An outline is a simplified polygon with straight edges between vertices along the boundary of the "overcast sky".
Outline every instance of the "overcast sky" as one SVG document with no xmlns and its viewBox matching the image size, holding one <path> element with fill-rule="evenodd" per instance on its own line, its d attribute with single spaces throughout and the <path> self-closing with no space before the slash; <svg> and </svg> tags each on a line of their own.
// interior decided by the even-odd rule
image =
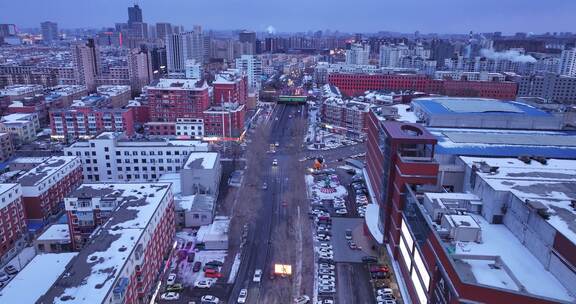
<svg viewBox="0 0 576 304">
<path fill-rule="evenodd" d="M 249 29 L 263 32 L 269 25 L 282 32 L 330 29 L 351 32 L 370 32 L 383 31 L 413 32 L 417 30 L 423 33 L 456 33 L 501 31 L 507 33 L 522 31 L 538 33 L 547 32 L 576 31 L 576 0 L 367 0 L 140 0 L 144 21 L 150 23 L 162 21 L 184 25 L 187 29 L 198 23 L 206 29 Z M 39 27 L 39 22 L 48 20 L 58 22 L 60 28 L 92 27 L 99 28 L 127 21 L 127 7 L 136 2 L 126 0 L 0 0 L 0 23 L 14 23 L 19 27 Z"/>
</svg>

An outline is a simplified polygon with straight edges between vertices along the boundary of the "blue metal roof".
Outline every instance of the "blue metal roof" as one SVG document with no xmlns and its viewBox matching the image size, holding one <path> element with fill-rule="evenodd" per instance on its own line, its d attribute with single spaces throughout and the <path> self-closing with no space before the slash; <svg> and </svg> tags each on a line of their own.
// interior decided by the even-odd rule
<svg viewBox="0 0 576 304">
<path fill-rule="evenodd" d="M 514 101 L 505 101 L 493 99 L 477 98 L 439 97 L 437 98 L 431 97 L 422 98 L 416 99 L 412 102 L 419 105 L 428 112 L 435 114 L 448 114 L 453 115 L 457 114 L 464 115 L 472 114 L 483 115 L 507 115 L 520 116 L 524 115 L 533 116 L 538 116 L 545 117 L 553 115 L 526 104 Z M 484 103 L 491 102 L 503 104 L 515 109 L 517 111 L 489 111 L 491 110 L 484 111 L 480 108 L 475 108 L 473 103 L 480 101 Z M 461 102 L 469 106 L 471 110 L 468 112 L 461 112 L 453 111 L 444 105 L 442 104 L 442 100 L 447 100 Z"/>
<path fill-rule="evenodd" d="M 477 142 L 473 143 L 462 143 L 454 142 L 446 135 L 441 132 L 444 131 L 454 132 L 455 131 L 470 132 L 470 136 L 473 136 L 474 132 L 491 133 L 495 136 L 499 134 L 529 134 L 529 132 L 516 131 L 512 130 L 508 131 L 489 130 L 467 129 L 427 128 L 438 140 L 435 150 L 438 154 L 473 156 L 517 157 L 523 155 L 532 155 L 550 158 L 571 159 L 576 159 L 576 146 L 558 145 L 519 144 L 497 144 Z M 572 131 L 542 132 L 534 131 L 534 135 L 547 135 L 555 137 L 560 137 L 559 142 L 563 136 L 576 137 L 576 132 Z M 534 136 L 536 142 L 538 136 Z"/>
</svg>

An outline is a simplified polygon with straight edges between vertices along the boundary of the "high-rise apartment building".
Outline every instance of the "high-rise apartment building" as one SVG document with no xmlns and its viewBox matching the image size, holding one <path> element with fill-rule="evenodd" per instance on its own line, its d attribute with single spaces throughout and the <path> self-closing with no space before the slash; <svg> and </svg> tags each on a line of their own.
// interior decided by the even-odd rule
<svg viewBox="0 0 576 304">
<path fill-rule="evenodd" d="M 140 7 L 136 4 L 132 7 L 128 7 L 128 25 L 130 25 L 136 22 L 141 23 L 143 22 L 142 11 Z"/>
<path fill-rule="evenodd" d="M 360 44 L 353 44 L 350 49 L 346 51 L 346 63 L 348 64 L 359 65 L 365 65 L 369 64 L 369 61 L 370 47 L 368 44 L 364 45 Z"/>
<path fill-rule="evenodd" d="M 45 21 L 47 22 L 42 22 L 41 25 L 42 38 L 45 44 L 46 43 L 50 43 L 53 41 L 58 39 L 58 26 L 56 22 L 55 22 Z"/>
<path fill-rule="evenodd" d="M 563 50 L 561 56 L 558 73 L 562 75 L 571 76 L 576 76 L 576 48 L 572 48 L 574 49 L 567 50 Z"/>
<path fill-rule="evenodd" d="M 84 44 L 76 44 L 72 46 L 72 56 L 75 69 L 74 71 L 77 84 L 85 85 L 89 91 L 94 91 L 96 87 L 96 79 L 99 73 L 99 62 L 100 58 L 98 48 L 93 39 L 88 39 L 88 42 Z"/>
<path fill-rule="evenodd" d="M 238 69 L 246 74 L 248 78 L 248 86 L 251 91 L 255 91 L 260 88 L 262 73 L 263 75 L 262 66 L 262 62 L 260 57 L 253 55 L 242 55 L 241 57 L 236 59 L 236 69 Z"/>
<path fill-rule="evenodd" d="M 156 35 L 158 39 L 163 41 L 165 44 L 168 36 L 172 35 L 173 31 L 172 29 L 172 25 L 170 23 L 166 23 L 162 22 L 163 23 L 156 23 Z"/>
<path fill-rule="evenodd" d="M 201 79 L 203 75 L 203 72 L 202 65 L 195 60 L 196 59 L 187 59 L 185 62 L 185 78 L 190 79 Z"/>
<path fill-rule="evenodd" d="M 381 67 L 391 67 L 391 68 L 400 66 L 400 61 L 402 57 L 408 55 L 409 50 L 406 45 L 400 44 L 402 45 L 380 45 L 379 56 L 379 63 Z"/>
<path fill-rule="evenodd" d="M 209 88 L 205 81 L 194 79 L 160 79 L 158 83 L 153 86 L 146 87 L 149 102 L 151 121 L 159 121 L 172 122 L 179 118 L 202 118 L 204 110 L 208 109 L 210 104 L 209 93 Z"/>
<path fill-rule="evenodd" d="M 166 46 L 167 50 L 168 68 L 168 73 L 179 74 L 185 74 L 185 64 L 187 59 L 193 59 L 200 63 L 204 62 L 204 42 L 201 27 L 195 25 L 194 31 L 185 33 L 168 35 L 168 40 Z"/>
</svg>

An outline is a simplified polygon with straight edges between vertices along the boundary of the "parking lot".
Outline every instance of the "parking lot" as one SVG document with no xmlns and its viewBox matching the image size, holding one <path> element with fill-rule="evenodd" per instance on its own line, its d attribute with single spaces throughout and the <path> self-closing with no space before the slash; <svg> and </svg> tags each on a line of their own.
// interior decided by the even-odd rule
<svg viewBox="0 0 576 304">
<path fill-rule="evenodd" d="M 349 240 L 346 239 L 345 234 L 347 230 L 351 231 L 362 228 L 363 219 L 359 218 L 333 218 L 332 223 L 332 244 L 334 248 L 334 262 L 355 263 L 362 263 L 362 257 L 367 255 L 361 248 L 355 249 L 351 249 L 349 245 Z"/>
</svg>

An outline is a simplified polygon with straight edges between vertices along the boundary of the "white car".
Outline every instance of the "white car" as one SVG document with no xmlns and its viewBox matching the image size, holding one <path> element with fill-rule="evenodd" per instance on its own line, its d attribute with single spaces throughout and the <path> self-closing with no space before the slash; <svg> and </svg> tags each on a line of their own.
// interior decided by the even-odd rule
<svg viewBox="0 0 576 304">
<path fill-rule="evenodd" d="M 329 243 L 327 243 L 323 242 L 325 243 L 320 243 L 319 246 L 320 248 L 333 249 L 333 246 Z"/>
<path fill-rule="evenodd" d="M 166 292 L 168 293 L 164 293 L 159 297 L 163 300 L 178 300 L 179 298 L 179 293 L 173 292 Z"/>
<path fill-rule="evenodd" d="M 319 265 L 319 269 L 334 270 L 335 268 L 335 266 L 331 264 L 324 263 L 320 263 Z"/>
<path fill-rule="evenodd" d="M 306 295 L 302 295 L 294 299 L 294 303 L 297 304 L 306 304 L 310 302 L 310 298 Z"/>
<path fill-rule="evenodd" d="M 321 286 L 327 287 L 325 286 L 331 287 L 335 287 L 335 281 L 325 280 L 320 280 L 319 283 L 320 287 Z"/>
<path fill-rule="evenodd" d="M 326 269 L 319 269 L 318 272 L 320 275 L 330 275 L 334 276 L 335 274 L 336 273 L 332 270 Z"/>
<path fill-rule="evenodd" d="M 333 252 L 331 248 L 320 248 L 318 249 L 319 253 L 324 254 L 333 255 Z"/>
<path fill-rule="evenodd" d="M 377 301 L 383 302 L 388 301 L 395 301 L 395 297 L 393 295 L 389 294 L 387 295 L 381 295 L 377 296 Z"/>
<path fill-rule="evenodd" d="M 0 282 L 5 282 L 9 280 L 10 279 L 9 275 L 8 275 L 5 273 L 4 272 L 0 272 Z"/>
<path fill-rule="evenodd" d="M 346 215 L 348 213 L 347 210 L 348 209 L 342 208 L 341 209 L 337 209 L 335 212 L 340 215 Z"/>
<path fill-rule="evenodd" d="M 220 299 L 212 295 L 205 295 L 201 297 L 201 303 L 209 303 L 218 304 L 220 301 Z"/>
<path fill-rule="evenodd" d="M 248 293 L 247 289 L 241 289 L 239 293 L 238 300 L 237 298 L 237 303 L 246 303 Z"/>
<path fill-rule="evenodd" d="M 278 161 L 279 160 L 275 159 L 272 161 L 272 165 L 274 166 L 278 166 Z"/>
<path fill-rule="evenodd" d="M 199 288 L 200 288 L 204 289 L 209 288 L 213 285 L 213 281 L 211 280 L 200 280 L 195 282 L 194 287 Z"/>
<path fill-rule="evenodd" d="M 325 253 L 321 253 L 320 252 L 319 257 L 323 259 L 328 259 L 332 260 L 333 258 L 333 254 Z"/>
<path fill-rule="evenodd" d="M 261 282 L 262 276 L 262 270 L 260 269 L 256 269 L 253 277 L 253 282 L 257 282 L 257 283 Z"/>
<path fill-rule="evenodd" d="M 318 289 L 318 293 L 322 294 L 331 293 L 335 293 L 336 291 L 335 287 L 327 286 L 323 286 L 319 285 Z"/>
<path fill-rule="evenodd" d="M 328 235 L 324 235 L 322 236 L 316 236 L 317 240 L 322 241 L 330 241 L 331 237 Z"/>
<path fill-rule="evenodd" d="M 168 277 L 166 284 L 169 286 L 172 285 L 174 285 L 176 281 L 177 276 L 175 275 L 177 274 L 170 274 Z"/>
<path fill-rule="evenodd" d="M 326 275 L 321 275 L 318 277 L 320 280 L 335 281 L 335 277 L 334 276 Z"/>
<path fill-rule="evenodd" d="M 377 295 L 385 295 L 389 294 L 391 295 L 393 294 L 393 290 L 390 288 L 381 288 L 383 289 L 378 289 L 377 291 Z"/>
</svg>

